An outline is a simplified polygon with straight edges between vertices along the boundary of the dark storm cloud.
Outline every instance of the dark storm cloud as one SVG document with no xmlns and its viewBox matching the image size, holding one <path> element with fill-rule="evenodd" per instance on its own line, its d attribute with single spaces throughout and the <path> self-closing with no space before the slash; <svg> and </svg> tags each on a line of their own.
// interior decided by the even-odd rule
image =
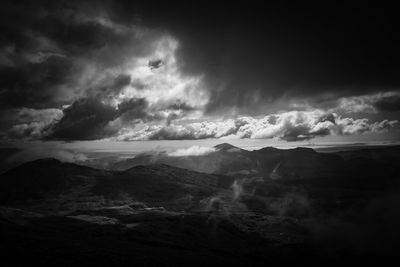
<svg viewBox="0 0 400 267">
<path fill-rule="evenodd" d="M 336 124 L 335 119 L 336 121 L 335 114 L 329 113 L 327 114 L 326 114 L 322 116 L 319 118 L 319 122 L 323 122 L 327 121 L 332 123 L 335 124 Z"/>
<path fill-rule="evenodd" d="M 83 51 L 90 51 L 114 42 L 115 40 L 122 41 L 127 37 L 122 34 L 118 34 L 110 27 L 106 27 L 99 21 L 93 19 L 102 14 L 104 10 L 104 5 L 99 1 L 35 1 L 35 3 L 28 1 L 5 1 L 2 5 L 2 18 L 0 27 L 3 31 L 1 40 L 3 45 L 12 44 L 21 52 L 28 50 L 40 49 L 45 45 L 49 48 L 51 44 L 43 44 L 43 38 L 55 43 L 52 45 L 60 45 L 62 49 L 71 54 L 76 53 L 80 55 Z"/>
<path fill-rule="evenodd" d="M 163 61 L 159 59 L 155 60 L 150 60 L 148 64 L 148 66 L 152 69 L 156 69 L 160 68 L 163 64 Z"/>
<path fill-rule="evenodd" d="M 86 90 L 87 95 L 97 98 L 102 99 L 112 98 L 116 96 L 127 86 L 131 83 L 131 79 L 130 75 L 122 73 L 113 79 L 114 78 L 109 78 L 107 79 L 108 85 L 102 85 L 98 87 L 91 88 Z"/>
<path fill-rule="evenodd" d="M 324 110 L 329 110 L 332 112 L 361 113 L 372 113 L 377 114 L 384 113 L 388 114 L 389 113 L 395 116 L 400 110 L 400 92 L 392 91 L 388 91 L 386 92 L 382 92 L 364 95 L 351 96 L 347 97 L 343 97 L 339 98 L 331 96 L 325 98 L 321 97 L 316 97 L 312 99 L 303 100 L 295 103 L 295 108 L 299 109 L 303 108 L 305 109 L 316 108 Z"/>
<path fill-rule="evenodd" d="M 188 104 L 179 100 L 167 107 L 168 109 L 177 110 L 189 111 L 194 110 L 194 108 Z"/>
<path fill-rule="evenodd" d="M 17 67 L 0 67 L 0 76 L 2 77 L 0 81 L 0 104 L 1 108 L 14 107 L 30 107 L 39 108 L 55 106 L 55 102 L 60 92 L 56 87 L 66 83 L 73 67 L 73 63 L 69 59 L 62 56 L 52 55 L 41 61 L 35 62 L 28 62 Z"/>
<path fill-rule="evenodd" d="M 111 129 L 106 127 L 109 122 L 115 119 L 118 115 L 118 111 L 113 107 L 102 103 L 96 99 L 90 99 L 81 99 L 75 102 L 70 106 L 63 110 L 64 115 L 53 127 L 52 125 L 51 134 L 46 138 L 50 139 L 71 140 L 85 140 L 100 139 L 116 133 L 115 129 Z"/>
<path fill-rule="evenodd" d="M 124 122 L 131 122 L 137 119 L 143 119 L 147 118 L 147 114 L 146 109 L 148 104 L 144 98 L 133 98 L 119 104 L 117 108 L 107 104 L 105 104 L 95 98 L 86 98 L 77 100 L 70 106 L 63 110 L 63 116 L 60 120 L 49 126 L 48 132 L 51 132 L 47 136 L 43 136 L 47 139 L 68 140 L 89 140 L 100 139 L 114 135 L 125 125 L 123 124 L 112 124 L 111 122 L 119 118 Z"/>
<path fill-rule="evenodd" d="M 113 85 L 111 86 L 111 90 L 116 92 L 119 93 L 123 87 L 124 87 L 130 84 L 131 80 L 131 77 L 129 75 L 125 74 L 122 74 L 115 78 Z"/>
<path fill-rule="evenodd" d="M 149 44 L 154 36 L 150 33 L 144 36 L 139 36 L 136 28 L 132 28 L 130 24 L 125 25 L 115 24 L 108 20 L 105 3 L 98 1 L 40 1 L 33 3 L 26 1 L 5 1 L 2 5 L 0 17 L 0 29 L 2 33 L 0 40 L 0 98 L 1 108 L 14 107 L 30 107 L 37 108 L 60 107 L 64 104 L 68 104 L 80 97 L 93 96 L 91 90 L 100 90 L 104 87 L 99 86 L 95 88 L 80 84 L 83 76 L 88 68 L 98 68 L 98 75 L 112 67 L 120 67 L 133 56 L 146 54 L 149 49 Z M 118 91 L 124 86 L 130 83 L 130 78 L 124 73 L 116 73 L 114 77 L 110 77 L 102 83 L 107 84 L 106 91 Z M 83 92 L 87 88 L 91 89 L 88 93 Z"/>
<path fill-rule="evenodd" d="M 175 35 L 183 44 L 180 54 L 184 70 L 190 73 L 204 73 L 212 95 L 208 110 L 217 111 L 226 107 L 238 107 L 249 113 L 257 106 L 275 105 L 274 100 L 284 97 L 306 97 L 322 95 L 329 93 L 338 97 L 365 94 L 400 87 L 400 78 L 397 74 L 400 68 L 400 53 L 397 48 L 400 44 L 400 38 L 397 32 L 397 10 L 384 4 L 358 5 L 333 3 L 326 6 L 320 2 L 310 4 L 281 2 L 277 4 L 231 3 L 223 5 L 198 4 L 194 8 L 191 3 L 149 5 L 134 3 L 129 1 L 121 2 L 115 1 L 113 11 L 116 18 L 126 21 L 134 11 L 139 12 L 142 23 L 156 27 L 165 27 Z"/>
<path fill-rule="evenodd" d="M 4 4 L 1 24 L 3 35 L 1 42 L 4 52 L 13 45 L 17 54 L 36 51 L 44 48 L 62 51 L 67 57 L 82 56 L 97 56 L 97 64 L 116 65 L 121 64 L 128 49 L 123 45 L 137 38 L 127 32 L 127 27 L 134 24 L 163 29 L 177 37 L 183 45 L 179 51 L 182 68 L 188 73 L 203 73 L 212 97 L 207 110 L 217 111 L 226 107 L 238 107 L 249 113 L 257 107 L 273 106 L 275 100 L 283 97 L 320 95 L 324 93 L 332 93 L 337 96 L 348 96 L 399 87 L 400 80 L 398 76 L 400 53 L 397 48 L 400 44 L 395 21 L 398 15 L 389 6 L 347 5 L 295 4 L 284 3 L 264 5 L 236 3 L 209 6 L 205 4 L 194 5 L 181 3 L 162 3 L 155 5 L 146 2 L 118 1 L 102 1 L 43 1 L 34 5 L 28 2 Z M 15 79 L 7 86 L 2 86 L 5 96 L 14 95 Z M 151 68 L 159 68 L 164 63 L 159 58 L 148 61 Z M 99 55 L 93 52 L 107 46 L 121 47 Z M 103 22 L 100 14 L 107 14 L 117 25 Z M 44 102 L 52 96 L 38 94 L 31 98 L 43 98 Z M 146 46 L 136 46 L 137 54 L 146 50 Z M 44 46 L 43 39 L 51 41 Z"/>
<path fill-rule="evenodd" d="M 118 110 L 122 120 L 125 121 L 130 121 L 136 119 L 144 119 L 148 116 L 148 112 L 147 114 L 146 109 L 148 105 L 147 101 L 143 98 L 134 98 L 121 102 L 118 106 Z"/>
<path fill-rule="evenodd" d="M 166 110 L 170 110 L 174 111 L 167 116 L 166 121 L 166 125 L 168 126 L 175 120 L 183 117 L 188 113 L 192 111 L 196 110 L 196 109 L 185 102 L 181 101 L 182 100 L 177 100 L 177 101 L 170 105 L 166 107 Z"/>
<path fill-rule="evenodd" d="M 39 139 L 48 134 L 49 125 L 55 121 L 60 119 L 63 115 L 61 110 L 57 109 L 45 109 L 39 110 L 27 108 L 17 109 L 4 109 L 0 114 L 0 135 L 3 139 L 12 138 L 18 138 Z"/>
<path fill-rule="evenodd" d="M 389 111 L 391 112 L 400 111 L 400 94 L 396 95 L 395 95 L 379 98 L 374 104 L 374 105 L 378 110 L 383 111 Z"/>
</svg>

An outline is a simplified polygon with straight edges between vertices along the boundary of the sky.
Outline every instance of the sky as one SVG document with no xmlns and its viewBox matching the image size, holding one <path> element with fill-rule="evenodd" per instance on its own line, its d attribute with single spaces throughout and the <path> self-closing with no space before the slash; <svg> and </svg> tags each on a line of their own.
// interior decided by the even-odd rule
<svg viewBox="0 0 400 267">
<path fill-rule="evenodd" d="M 0 15 L 0 141 L 3 146 L 26 146 L 36 144 L 96 147 L 121 149 L 125 146 L 155 148 L 159 142 L 174 144 L 212 144 L 227 142 L 244 145 L 249 143 L 278 145 L 362 142 L 397 142 L 400 138 L 400 49 L 400 38 L 397 27 L 399 18 L 394 7 L 383 4 L 363 5 L 312 2 L 307 4 L 284 2 L 264 5 L 243 1 L 221 5 L 206 2 L 166 3 L 109 0 L 103 1 L 2 1 Z"/>
</svg>

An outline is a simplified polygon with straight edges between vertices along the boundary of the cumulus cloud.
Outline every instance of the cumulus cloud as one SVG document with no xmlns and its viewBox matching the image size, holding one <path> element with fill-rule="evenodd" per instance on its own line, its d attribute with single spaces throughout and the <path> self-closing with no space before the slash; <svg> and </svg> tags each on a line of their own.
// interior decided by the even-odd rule
<svg viewBox="0 0 400 267">
<path fill-rule="evenodd" d="M 168 153 L 168 156 L 178 157 L 185 156 L 197 156 L 206 155 L 215 152 L 216 150 L 215 148 L 211 147 L 191 146 L 192 147 L 179 149 L 178 150 L 171 152 Z"/>
<path fill-rule="evenodd" d="M 278 114 L 269 115 L 262 118 L 242 117 L 221 121 L 207 121 L 182 125 L 178 125 L 172 124 L 168 126 L 155 125 L 147 126 L 140 130 L 131 132 L 125 131 L 119 136 L 119 140 L 169 140 L 219 138 L 250 138 L 254 139 L 273 138 L 289 141 L 307 140 L 320 136 L 361 134 L 371 132 L 380 133 L 388 130 L 394 127 L 398 122 L 396 119 L 391 121 L 385 120 L 378 122 L 370 123 L 368 119 L 363 119 L 343 118 L 335 113 L 327 114 L 319 110 L 310 112 L 296 111 L 286 112 Z"/>
<path fill-rule="evenodd" d="M 122 120 L 127 121 L 131 121 L 135 119 L 141 119 L 145 118 L 148 114 L 146 111 L 146 109 L 148 105 L 147 101 L 143 98 L 132 98 L 121 102 L 118 106 L 118 110 Z"/>
<path fill-rule="evenodd" d="M 83 98 L 76 101 L 71 105 L 66 107 L 62 112 L 63 116 L 59 116 L 59 120 L 49 125 L 47 135 L 40 136 L 46 139 L 73 140 L 89 140 L 100 139 L 112 136 L 125 127 L 133 127 L 139 123 L 145 123 L 153 121 L 161 121 L 165 120 L 168 126 L 172 120 L 182 117 L 186 114 L 186 106 L 180 109 L 180 106 L 174 107 L 169 107 L 159 110 L 150 107 L 148 101 L 144 98 L 130 98 L 121 102 L 116 106 L 101 101 L 96 98 Z"/>
</svg>

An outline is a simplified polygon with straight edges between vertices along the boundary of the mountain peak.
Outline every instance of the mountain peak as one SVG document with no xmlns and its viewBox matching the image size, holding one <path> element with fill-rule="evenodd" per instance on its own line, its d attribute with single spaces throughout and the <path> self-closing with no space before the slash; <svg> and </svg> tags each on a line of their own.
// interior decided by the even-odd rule
<svg viewBox="0 0 400 267">
<path fill-rule="evenodd" d="M 216 149 L 220 151 L 226 151 L 230 149 L 241 149 L 228 143 L 222 143 L 220 144 L 219 144 L 213 147 Z"/>
<path fill-rule="evenodd" d="M 58 165 L 62 163 L 60 160 L 53 158 L 43 158 L 35 160 L 34 160 L 23 164 L 16 168 L 25 168 L 28 166 L 33 167 L 48 167 Z"/>
</svg>

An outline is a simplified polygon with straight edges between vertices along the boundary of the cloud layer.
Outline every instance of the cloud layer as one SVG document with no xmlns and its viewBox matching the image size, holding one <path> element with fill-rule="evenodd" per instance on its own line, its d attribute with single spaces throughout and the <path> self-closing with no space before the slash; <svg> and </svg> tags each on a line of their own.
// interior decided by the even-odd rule
<svg viewBox="0 0 400 267">
<path fill-rule="evenodd" d="M 360 119 L 344 118 L 334 113 L 328 114 L 318 110 L 311 112 L 293 111 L 284 113 L 269 115 L 259 119 L 248 117 L 243 117 L 221 121 L 208 122 L 206 121 L 181 125 L 177 125 L 173 124 L 168 126 L 154 125 L 156 126 L 146 126 L 142 130 L 123 133 L 118 137 L 121 140 L 178 140 L 185 139 L 189 140 L 213 138 L 243 138 L 264 139 L 274 138 L 289 141 L 296 141 L 312 139 L 313 137 L 332 135 L 347 135 L 369 133 L 379 133 L 387 131 L 394 127 L 399 122 L 396 120 L 385 120 L 378 122 L 371 123 L 366 119 Z"/>
<path fill-rule="evenodd" d="M 360 17 L 357 21 L 352 14 L 329 11 L 325 14 L 310 12 L 308 7 L 291 7 L 275 5 L 259 13 L 258 8 L 232 5 L 210 9 L 199 7 L 194 11 L 191 5 L 163 4 L 159 5 L 134 3 L 122 1 L 40 1 L 35 3 L 7 1 L 2 5 L 0 27 L 3 33 L 0 39 L 0 139 L 91 140 L 110 138 L 120 140 L 158 140 L 222 138 L 275 138 L 290 141 L 305 140 L 328 135 L 346 135 L 392 131 L 400 115 L 400 81 L 396 71 L 398 51 L 390 48 L 399 40 L 392 39 L 390 24 L 391 16 L 385 13 L 384 22 L 375 16 Z M 366 19 L 386 27 L 387 32 L 364 26 Z M 341 23 L 330 21 L 331 15 L 340 16 Z M 383 38 L 367 38 L 369 42 L 358 42 L 370 36 Z M 324 40 L 314 40 L 318 35 Z"/>
</svg>

